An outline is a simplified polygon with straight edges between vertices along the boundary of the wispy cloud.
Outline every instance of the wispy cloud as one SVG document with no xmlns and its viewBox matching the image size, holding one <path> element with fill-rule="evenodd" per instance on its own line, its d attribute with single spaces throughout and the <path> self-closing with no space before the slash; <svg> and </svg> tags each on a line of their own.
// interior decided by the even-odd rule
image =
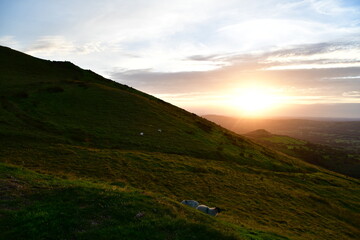
<svg viewBox="0 0 360 240">
<path fill-rule="evenodd" d="M 352 14 L 356 14 L 360 12 L 352 7 L 345 6 L 341 5 L 342 1 L 336 0 L 308 0 L 304 2 L 309 3 L 312 8 L 317 12 L 321 14 L 333 16 L 336 15 L 340 15 L 348 13 Z"/>
<path fill-rule="evenodd" d="M 33 43 L 29 46 L 22 50 L 30 54 L 38 55 L 52 55 L 56 54 L 60 55 L 81 54 L 88 54 L 94 52 L 100 52 L 104 51 L 109 48 L 109 44 L 107 44 L 100 42 L 94 42 L 78 43 L 69 40 L 62 36 L 43 36 L 38 39 Z M 115 51 L 114 47 L 110 48 Z"/>
<path fill-rule="evenodd" d="M 360 42 L 338 42 L 336 43 L 323 43 L 298 46 L 294 48 L 274 52 L 264 60 L 272 65 L 267 69 L 298 69 L 321 68 L 329 68 L 352 67 L 356 67 L 360 66 Z"/>
<path fill-rule="evenodd" d="M 8 46 L 10 47 L 17 48 L 17 50 L 20 46 L 19 42 L 13 37 L 15 36 L 13 36 L 7 35 L 9 36 L 4 36 L 0 37 L 0 45 L 4 46 Z"/>
<path fill-rule="evenodd" d="M 343 96 L 347 97 L 351 97 L 360 98 L 360 91 L 347 91 L 349 92 L 345 92 L 344 91 Z"/>
</svg>

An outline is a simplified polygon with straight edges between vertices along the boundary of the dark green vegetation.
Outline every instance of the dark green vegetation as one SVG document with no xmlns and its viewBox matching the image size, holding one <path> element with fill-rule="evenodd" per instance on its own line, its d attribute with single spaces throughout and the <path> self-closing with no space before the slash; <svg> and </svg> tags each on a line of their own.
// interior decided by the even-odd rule
<svg viewBox="0 0 360 240">
<path fill-rule="evenodd" d="M 314 144 L 304 140 L 297 139 L 287 136 L 272 134 L 264 129 L 260 129 L 246 134 L 244 135 L 258 143 L 272 149 L 275 149 L 288 155 L 301 159 L 305 161 L 325 168 L 337 172 L 353 177 L 360 178 L 360 155 L 354 154 L 349 154 L 345 151 L 334 148 L 324 145 Z"/>
<path fill-rule="evenodd" d="M 0 237 L 6 239 L 10 236 L 33 239 L 82 239 L 212 239 L 300 239 L 355 239 L 359 234 L 360 189 L 358 180 L 325 170 L 282 153 L 266 148 L 196 116 L 153 97 L 103 78 L 90 71 L 83 70 L 69 63 L 40 60 L 6 48 L 0 48 L 0 154 L 2 187 Z M 228 210 L 214 219 L 178 203 L 184 199 L 194 199 L 210 206 L 218 206 Z M 143 211 L 146 216 L 135 220 L 133 215 Z"/>
</svg>

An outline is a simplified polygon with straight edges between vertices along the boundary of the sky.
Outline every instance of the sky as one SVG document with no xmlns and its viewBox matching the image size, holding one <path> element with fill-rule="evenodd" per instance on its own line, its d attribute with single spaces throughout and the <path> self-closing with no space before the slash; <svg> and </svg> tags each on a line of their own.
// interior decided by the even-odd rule
<svg viewBox="0 0 360 240">
<path fill-rule="evenodd" d="M 106 77 L 148 93 L 197 114 L 214 114 L 247 117 L 315 117 L 360 118 L 360 1 L 356 0 L 144 0 L 0 0 L 0 45 L 7 46 L 37 57 L 51 60 L 70 61 L 83 68 L 92 70 Z"/>
</svg>

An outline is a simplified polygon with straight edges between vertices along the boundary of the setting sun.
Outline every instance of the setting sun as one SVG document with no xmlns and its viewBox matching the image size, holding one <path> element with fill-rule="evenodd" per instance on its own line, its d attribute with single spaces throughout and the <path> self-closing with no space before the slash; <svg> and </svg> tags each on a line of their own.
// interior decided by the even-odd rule
<svg viewBox="0 0 360 240">
<path fill-rule="evenodd" d="M 244 88 L 246 89 L 241 89 L 237 91 L 231 99 L 231 105 L 236 107 L 240 110 L 242 114 L 247 115 L 262 115 L 266 111 L 274 107 L 278 104 L 277 100 L 277 96 L 268 93 L 265 89 L 255 88 Z"/>
</svg>

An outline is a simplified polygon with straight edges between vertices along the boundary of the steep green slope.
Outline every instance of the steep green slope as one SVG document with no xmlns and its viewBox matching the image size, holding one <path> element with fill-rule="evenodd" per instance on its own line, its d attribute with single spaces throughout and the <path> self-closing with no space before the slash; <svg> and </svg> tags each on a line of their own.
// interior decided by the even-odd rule
<svg viewBox="0 0 360 240">
<path fill-rule="evenodd" d="M 245 157 L 241 158 L 242 149 L 248 149 L 253 145 L 242 138 L 231 134 L 223 129 L 219 128 L 214 124 L 148 95 L 122 85 L 103 78 L 91 72 L 82 70 L 70 63 L 43 61 L 2 47 L 0 52 L 1 80 L 0 94 L 2 107 L 1 112 L 3 117 L 0 121 L 3 139 L 13 138 L 17 141 L 16 136 L 20 136 L 18 140 L 21 141 L 25 135 L 34 141 L 78 144 L 108 148 L 146 150 L 181 154 L 204 158 L 216 159 L 220 158 L 246 161 Z M 261 155 L 262 149 L 258 149 L 257 154 Z M 271 160 L 271 164 L 282 165 Z"/>
<path fill-rule="evenodd" d="M 270 233 L 250 235 L 254 239 L 276 239 L 278 235 L 294 239 L 354 239 L 359 233 L 359 181 L 336 174 L 256 144 L 195 115 L 128 87 L 103 78 L 89 71 L 83 70 L 69 63 L 44 61 L 9 49 L 0 47 L 0 94 L 1 98 L 0 119 L 0 161 L 26 167 L 60 177 L 73 179 L 84 178 L 114 186 L 127 186 L 153 192 L 176 202 L 186 199 L 194 199 L 211 206 L 217 205 L 228 210 L 216 218 L 220 221 L 243 227 L 244 232 L 230 231 L 232 237 L 246 238 L 247 228 Z M 44 199 L 40 204 L 49 203 L 62 196 L 55 187 L 53 199 Z M 210 232 L 219 230 L 218 222 L 212 222 L 206 226 Z M 91 185 L 89 198 L 97 199 L 96 185 Z M 83 199 L 84 191 L 72 192 L 74 199 Z M 35 221 L 36 216 L 29 215 L 29 221 Z M 172 235 L 167 239 L 183 239 Z M 119 228 L 126 222 L 116 222 Z M 22 213 L 26 215 L 29 209 L 24 208 Z M 35 232 L 39 231 L 38 226 L 34 226 Z M 75 210 L 82 205 L 74 205 Z M 217 236 L 226 238 L 226 234 Z M 192 237 L 191 230 L 187 237 Z M 142 206 L 137 202 L 134 206 Z"/>
<path fill-rule="evenodd" d="M 254 141 L 270 148 L 275 149 L 288 155 L 301 159 L 305 161 L 325 168 L 337 172 L 353 177 L 360 178 L 360 156 L 349 154 L 343 150 L 335 149 L 327 146 L 311 143 L 307 141 L 293 138 L 288 136 L 278 135 L 272 134 L 264 129 L 260 129 L 246 134 L 245 135 Z"/>
</svg>

